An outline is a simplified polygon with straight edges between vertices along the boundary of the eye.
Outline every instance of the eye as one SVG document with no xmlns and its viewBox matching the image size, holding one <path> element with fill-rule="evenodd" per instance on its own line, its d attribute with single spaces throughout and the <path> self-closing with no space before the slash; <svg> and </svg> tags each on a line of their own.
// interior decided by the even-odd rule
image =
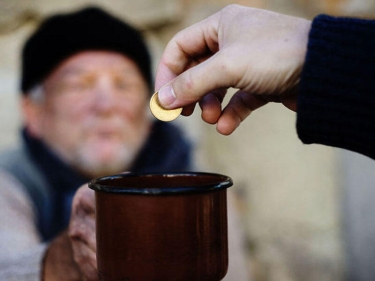
<svg viewBox="0 0 375 281">
<path fill-rule="evenodd" d="M 71 90 L 76 91 L 83 91 L 88 89 L 91 88 L 91 84 L 85 81 L 79 81 L 81 82 L 76 82 L 71 84 L 70 87 Z"/>
<path fill-rule="evenodd" d="M 123 91 L 128 89 L 129 87 L 128 83 L 127 83 L 124 81 L 117 81 L 115 85 L 117 89 L 122 90 L 123 90 Z"/>
<path fill-rule="evenodd" d="M 131 84 L 127 79 L 123 78 L 117 78 L 116 80 L 115 78 L 114 85 L 116 88 L 117 89 L 121 91 L 126 91 L 130 89 L 131 88 Z"/>
<path fill-rule="evenodd" d="M 67 81 L 62 85 L 61 90 L 65 93 L 80 93 L 88 90 L 92 88 L 93 87 L 93 83 L 90 81 L 86 79 L 81 79 L 83 80 L 78 79 L 74 79 L 76 80 Z"/>
</svg>

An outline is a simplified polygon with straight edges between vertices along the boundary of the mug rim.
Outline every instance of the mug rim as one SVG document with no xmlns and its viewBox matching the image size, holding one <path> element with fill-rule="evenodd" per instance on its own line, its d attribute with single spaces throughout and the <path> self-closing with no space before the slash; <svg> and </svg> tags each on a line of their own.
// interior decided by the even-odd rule
<svg viewBox="0 0 375 281">
<path fill-rule="evenodd" d="M 207 192 L 229 188 L 233 185 L 232 179 L 228 176 L 222 174 L 205 172 L 179 172 L 157 173 L 141 173 L 127 172 L 129 173 L 124 173 L 95 178 L 88 183 L 89 188 L 95 191 L 109 193 L 132 194 L 155 195 L 179 194 L 188 193 L 200 193 Z M 163 177 L 167 178 L 174 177 L 182 177 L 180 176 L 189 177 L 208 177 L 217 178 L 217 179 L 205 184 L 180 186 L 158 187 L 142 187 L 130 186 L 124 187 L 107 184 L 100 182 L 112 181 L 117 179 L 131 177 L 131 178 L 140 177 Z"/>
</svg>

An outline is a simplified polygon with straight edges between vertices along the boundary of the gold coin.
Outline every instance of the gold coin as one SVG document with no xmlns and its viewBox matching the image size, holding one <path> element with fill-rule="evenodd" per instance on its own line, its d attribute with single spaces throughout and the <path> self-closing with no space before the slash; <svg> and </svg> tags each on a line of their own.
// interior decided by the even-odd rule
<svg viewBox="0 0 375 281">
<path fill-rule="evenodd" d="M 175 119 L 181 114 L 182 110 L 182 108 L 172 109 L 171 110 L 163 108 L 160 104 L 158 98 L 158 92 L 157 92 L 155 93 L 154 93 L 150 100 L 150 109 L 155 118 L 159 119 L 159 120 L 167 122 L 171 121 Z"/>
</svg>

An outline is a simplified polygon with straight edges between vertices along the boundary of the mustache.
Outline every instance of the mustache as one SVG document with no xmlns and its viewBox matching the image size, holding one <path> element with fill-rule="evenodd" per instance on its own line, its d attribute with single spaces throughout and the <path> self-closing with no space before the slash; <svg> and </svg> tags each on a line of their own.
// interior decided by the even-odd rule
<svg viewBox="0 0 375 281">
<path fill-rule="evenodd" d="M 123 128 L 128 128 L 130 124 L 131 123 L 121 118 L 116 117 L 106 118 L 99 118 L 95 117 L 95 118 L 86 119 L 81 125 L 83 130 L 94 130 L 115 131 L 122 131 L 125 129 Z"/>
</svg>

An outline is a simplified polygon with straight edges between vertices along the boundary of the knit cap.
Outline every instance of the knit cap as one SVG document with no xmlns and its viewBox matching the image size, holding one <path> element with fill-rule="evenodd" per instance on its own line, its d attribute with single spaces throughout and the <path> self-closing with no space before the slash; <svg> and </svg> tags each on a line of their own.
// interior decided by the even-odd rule
<svg viewBox="0 0 375 281">
<path fill-rule="evenodd" d="M 114 51 L 123 54 L 133 60 L 139 68 L 150 89 L 152 89 L 151 58 L 147 47 L 139 31 L 126 23 L 97 7 L 89 7 L 72 13 L 58 14 L 52 16 L 43 21 L 38 29 L 30 37 L 26 42 L 22 51 L 21 88 L 23 94 L 25 94 L 33 87 L 40 83 L 63 61 L 69 57 L 79 52 L 89 50 L 105 50 Z"/>
</svg>

